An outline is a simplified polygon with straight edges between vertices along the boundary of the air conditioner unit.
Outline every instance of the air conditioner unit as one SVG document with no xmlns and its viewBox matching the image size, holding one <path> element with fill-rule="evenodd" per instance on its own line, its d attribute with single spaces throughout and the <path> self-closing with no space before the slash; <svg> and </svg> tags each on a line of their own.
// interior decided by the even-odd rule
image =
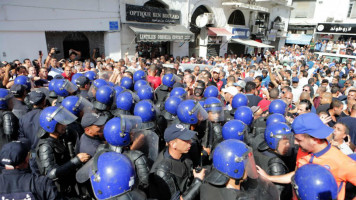
<svg viewBox="0 0 356 200">
<path fill-rule="evenodd" d="M 326 22 L 333 22 L 334 21 L 334 17 L 327 17 L 326 20 Z"/>
<path fill-rule="evenodd" d="M 207 17 L 208 21 L 207 24 L 214 24 L 214 14 L 210 13 L 204 13 L 203 15 Z"/>
</svg>

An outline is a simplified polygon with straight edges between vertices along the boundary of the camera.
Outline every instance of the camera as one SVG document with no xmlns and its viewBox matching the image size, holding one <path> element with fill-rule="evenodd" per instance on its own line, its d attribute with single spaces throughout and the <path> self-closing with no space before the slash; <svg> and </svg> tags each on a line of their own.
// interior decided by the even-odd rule
<svg viewBox="0 0 356 200">
<path fill-rule="evenodd" d="M 11 67 L 11 71 L 13 69 L 16 69 L 18 66 L 18 64 L 11 62 L 9 63 Z"/>
</svg>

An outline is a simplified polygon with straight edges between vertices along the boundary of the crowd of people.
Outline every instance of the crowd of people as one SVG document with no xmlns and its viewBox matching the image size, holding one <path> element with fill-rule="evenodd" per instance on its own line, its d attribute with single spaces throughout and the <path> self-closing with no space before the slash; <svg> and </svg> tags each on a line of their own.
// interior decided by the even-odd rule
<svg viewBox="0 0 356 200">
<path fill-rule="evenodd" d="M 315 41 L 313 40 L 311 41 L 309 46 L 311 51 L 319 52 L 330 53 L 346 55 L 351 55 L 355 56 L 356 54 L 356 41 L 350 39 L 345 41 L 341 40 L 335 40 L 337 41 L 329 40 L 319 40 Z"/>
<path fill-rule="evenodd" d="M 115 61 L 109 57 L 103 57 L 81 58 L 81 52 L 71 49 L 69 59 L 56 58 L 56 49 L 52 48 L 44 60 L 41 51 L 37 60 L 15 60 L 11 62 L 2 61 L 0 68 L 0 191 L 1 199 L 180 199 L 188 200 L 204 199 L 300 199 L 304 200 L 325 199 L 354 199 L 356 195 L 356 156 L 355 152 L 356 136 L 356 89 L 355 60 L 348 60 L 344 63 L 316 56 L 313 47 L 286 46 L 277 51 L 265 51 L 255 55 L 216 57 L 209 58 L 161 56 L 155 59 L 146 59 L 138 55 Z"/>
</svg>

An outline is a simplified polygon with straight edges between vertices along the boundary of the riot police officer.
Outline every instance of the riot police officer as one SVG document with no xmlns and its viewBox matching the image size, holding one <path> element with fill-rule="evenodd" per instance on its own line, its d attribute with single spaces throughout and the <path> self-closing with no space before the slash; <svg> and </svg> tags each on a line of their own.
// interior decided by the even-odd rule
<svg viewBox="0 0 356 200">
<path fill-rule="evenodd" d="M 146 71 L 141 70 L 137 70 L 133 75 L 133 79 L 136 85 L 136 81 L 137 82 L 140 80 L 146 80 L 146 76 L 147 76 L 145 72 Z"/>
<path fill-rule="evenodd" d="M 96 79 L 92 81 L 92 84 L 89 89 L 88 94 L 89 98 L 93 103 L 95 100 L 96 96 L 96 92 L 99 88 L 103 86 L 108 85 L 107 81 L 103 79 Z"/>
<path fill-rule="evenodd" d="M 233 119 L 234 119 L 235 110 L 241 106 L 247 106 L 248 104 L 248 99 L 246 95 L 241 93 L 237 93 L 233 98 L 231 102 L 231 105 L 232 109 L 230 110 L 226 110 L 225 113 L 225 121 L 227 122 Z"/>
<path fill-rule="evenodd" d="M 140 87 L 144 85 L 148 85 L 148 82 L 144 80 L 138 80 L 136 81 L 135 82 L 134 87 L 134 91 L 136 91 L 137 92 Z"/>
<path fill-rule="evenodd" d="M 20 141 L 13 141 L 4 145 L 0 153 L 0 161 L 5 167 L 0 174 L 0 199 L 61 199 L 58 192 L 56 187 L 52 181 L 48 177 L 35 175 L 26 170 L 28 167 L 29 151 L 31 145 L 23 140 Z"/>
<path fill-rule="evenodd" d="M 40 91 L 33 91 L 29 93 L 29 100 L 32 105 L 33 105 L 33 109 L 29 112 L 24 115 L 23 116 L 19 121 L 19 138 L 26 138 L 30 141 L 32 150 L 36 150 L 35 149 L 39 140 L 37 133 L 40 127 L 39 122 L 39 118 L 41 111 L 45 108 L 46 104 L 46 97 L 44 93 Z"/>
<path fill-rule="evenodd" d="M 164 106 L 163 104 L 169 93 L 172 90 L 173 86 L 176 82 L 180 82 L 180 78 L 177 76 L 171 73 L 169 74 L 165 74 L 162 79 L 162 85 L 159 86 L 155 91 L 155 96 L 156 104 L 159 109 L 159 110 L 163 110 Z"/>
<path fill-rule="evenodd" d="M 158 112 L 158 108 L 154 105 L 152 101 L 148 100 L 142 100 L 135 105 L 134 111 L 134 115 L 137 116 L 141 117 L 142 121 L 142 129 L 149 130 L 156 132 L 156 117 L 159 113 Z"/>
<path fill-rule="evenodd" d="M 120 86 L 124 87 L 126 89 L 131 90 L 133 87 L 133 80 L 131 78 L 127 77 L 122 77 L 120 81 Z"/>
<path fill-rule="evenodd" d="M 142 100 L 149 100 L 154 101 L 154 92 L 151 86 L 147 85 L 143 85 L 141 86 L 136 90 L 137 94 L 141 101 Z"/>
<path fill-rule="evenodd" d="M 77 96 L 85 98 L 90 101 L 91 100 L 88 94 L 90 86 L 90 82 L 91 83 L 89 78 L 85 76 L 80 76 L 76 79 L 73 79 L 72 77 L 72 81 L 75 80 L 75 84 L 76 84 L 79 90 L 77 92 Z"/>
<path fill-rule="evenodd" d="M 208 118 L 207 122 L 205 131 L 206 130 L 202 141 L 202 145 L 205 151 L 207 151 L 210 156 L 210 153 L 214 148 L 222 139 L 222 127 L 221 122 L 225 121 L 224 120 L 224 115 L 223 104 L 218 98 L 214 97 L 208 97 L 204 102 L 204 108 L 207 112 L 208 114 Z"/>
<path fill-rule="evenodd" d="M 292 178 L 292 184 L 295 193 L 300 200 L 328 199 L 337 199 L 338 187 L 334 177 L 331 173 L 327 168 L 320 165 L 314 164 L 307 164 L 297 169 L 297 170 Z"/>
<path fill-rule="evenodd" d="M 222 129 L 222 136 L 224 140 L 232 139 L 236 139 L 242 141 L 244 141 L 244 138 L 247 133 L 247 127 L 242 121 L 238 120 L 232 120 L 225 123 Z"/>
<path fill-rule="evenodd" d="M 165 102 L 164 106 L 164 110 L 162 111 L 162 115 L 166 121 L 166 125 L 163 129 L 166 127 L 170 126 L 170 125 L 179 123 L 179 118 L 178 120 L 177 113 L 178 105 L 184 100 L 178 96 L 170 96 Z"/>
<path fill-rule="evenodd" d="M 116 117 L 120 115 L 121 114 L 127 115 L 131 115 L 134 107 L 135 103 L 139 102 L 139 97 L 134 93 L 128 90 L 122 92 L 116 96 L 116 108 L 115 110 L 111 110 L 111 113 Z"/>
<path fill-rule="evenodd" d="M 278 122 L 269 125 L 266 129 L 264 136 L 265 141 L 258 146 L 258 150 L 255 150 L 254 153 L 256 164 L 266 171 L 270 175 L 281 175 L 285 174 L 289 172 L 288 168 L 281 158 L 283 156 L 287 156 L 291 151 L 291 147 L 293 143 L 292 138 L 293 138 L 293 134 L 290 127 L 284 123 Z M 280 199 L 291 199 L 291 189 L 288 185 L 276 184 L 280 194 Z"/>
<path fill-rule="evenodd" d="M 92 82 L 97 79 L 97 74 L 93 71 L 88 71 L 83 75 L 86 76 L 88 78 L 90 78 L 88 79 Z"/>
<path fill-rule="evenodd" d="M 127 157 L 122 154 L 116 152 L 108 151 L 110 152 L 105 151 L 98 152 L 94 157 L 94 162 L 92 167 L 91 167 L 94 174 L 90 176 L 90 180 L 94 194 L 97 199 L 104 199 L 127 200 L 146 200 L 146 194 L 139 190 L 134 188 L 135 182 L 135 171 L 134 167 L 131 162 Z"/>
<path fill-rule="evenodd" d="M 19 119 L 25 114 L 30 111 L 30 110 L 29 106 L 25 103 L 25 99 L 28 93 L 27 90 L 27 86 L 25 85 L 13 84 L 15 85 L 11 86 L 10 91 L 13 95 L 14 99 L 13 97 L 9 102 L 12 109 L 12 111 L 17 118 Z"/>
<path fill-rule="evenodd" d="M 13 140 L 16 140 L 18 136 L 18 119 L 14 114 L 13 112 L 9 111 L 9 104 L 11 100 L 12 102 L 13 97 L 9 92 L 9 91 L 3 88 L 0 88 L 0 127 L 4 127 L 0 129 L 0 148 L 5 144 Z"/>
<path fill-rule="evenodd" d="M 218 97 L 219 93 L 219 91 L 217 87 L 213 85 L 211 85 L 207 87 L 204 91 L 204 98 L 214 97 Z"/>
<path fill-rule="evenodd" d="M 176 87 L 172 89 L 169 95 L 169 97 L 171 97 L 175 96 L 179 97 L 183 99 L 185 99 L 187 95 L 187 91 L 182 87 Z"/>
<path fill-rule="evenodd" d="M 74 175 L 76 168 L 82 163 L 87 161 L 90 156 L 85 153 L 80 153 L 71 159 L 68 148 L 62 138 L 66 131 L 66 125 L 71 123 L 76 120 L 77 117 L 63 107 L 55 107 L 54 106 L 45 108 L 41 113 L 39 119 L 41 128 L 47 133 L 41 137 L 36 149 L 36 160 L 41 174 L 45 175 L 51 179 L 54 180 L 59 191 L 71 196 L 76 196 L 74 189 L 75 182 Z"/>
<path fill-rule="evenodd" d="M 273 184 L 270 182 L 266 182 L 258 177 L 251 148 L 241 141 L 234 139 L 229 139 L 220 143 L 215 149 L 213 155 L 213 161 L 212 170 L 206 177 L 203 184 L 200 189 L 200 199 L 208 200 L 209 199 L 253 199 L 271 199 L 275 200 L 279 199 L 277 191 Z"/>
<path fill-rule="evenodd" d="M 78 87 L 74 84 L 68 80 L 66 79 L 57 79 L 59 80 L 55 81 L 54 87 L 54 91 L 57 95 L 58 96 L 57 98 L 56 105 L 60 105 L 64 98 L 73 94 L 78 90 Z"/>
<path fill-rule="evenodd" d="M 193 163 L 188 154 L 191 144 L 191 140 L 196 133 L 186 128 L 181 124 L 173 124 L 165 130 L 164 138 L 168 145 L 167 148 L 162 151 L 153 165 L 151 170 L 150 183 L 150 195 L 152 198 L 163 199 L 177 199 L 181 198 L 186 200 L 190 200 L 194 199 L 198 196 L 200 187 L 205 174 L 205 168 L 199 172 L 193 171 Z"/>
<path fill-rule="evenodd" d="M 112 115 L 110 111 L 109 111 L 113 102 L 115 92 L 114 94 L 114 92 L 113 88 L 107 85 L 103 85 L 105 86 L 102 86 L 96 91 L 95 100 L 93 103 L 94 108 L 96 113 L 106 115 L 108 119 L 112 118 Z"/>
<path fill-rule="evenodd" d="M 148 176 L 149 178 L 149 169 L 150 163 L 146 156 L 150 156 L 151 151 L 151 159 L 156 159 L 158 152 L 158 138 L 156 135 L 156 142 L 145 142 L 145 138 L 154 137 L 155 133 L 145 131 L 136 132 L 132 132 L 134 128 L 138 131 L 140 128 L 142 120 L 138 116 L 119 115 L 119 117 L 116 117 L 110 120 L 105 124 L 103 132 L 108 145 L 104 148 L 123 154 L 129 158 L 134 165 L 137 175 L 138 180 L 137 184 L 140 188 L 145 189 L 148 187 L 149 183 Z M 143 153 L 140 149 L 144 150 L 146 154 Z M 150 146 L 143 147 L 148 144 Z M 131 139 L 132 136 L 133 142 Z M 132 143 L 130 148 L 131 141 Z"/>
<path fill-rule="evenodd" d="M 277 113 L 284 115 L 286 113 L 286 109 L 288 108 L 286 103 L 282 100 L 280 99 L 276 99 L 272 101 L 269 106 L 269 112 L 270 114 Z"/>
</svg>

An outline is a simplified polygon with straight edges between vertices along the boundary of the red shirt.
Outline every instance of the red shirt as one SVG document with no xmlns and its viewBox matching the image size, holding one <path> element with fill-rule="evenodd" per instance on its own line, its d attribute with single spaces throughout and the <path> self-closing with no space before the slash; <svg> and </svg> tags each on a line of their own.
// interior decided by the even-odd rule
<svg viewBox="0 0 356 200">
<path fill-rule="evenodd" d="M 161 78 L 157 76 L 147 76 L 147 80 L 153 88 L 154 89 L 155 89 L 161 85 Z"/>
<path fill-rule="evenodd" d="M 72 77 L 74 74 L 73 72 L 70 77 L 67 77 L 66 73 L 64 71 L 61 75 L 65 78 L 63 79 L 69 79 L 67 80 L 71 81 Z"/>
</svg>

